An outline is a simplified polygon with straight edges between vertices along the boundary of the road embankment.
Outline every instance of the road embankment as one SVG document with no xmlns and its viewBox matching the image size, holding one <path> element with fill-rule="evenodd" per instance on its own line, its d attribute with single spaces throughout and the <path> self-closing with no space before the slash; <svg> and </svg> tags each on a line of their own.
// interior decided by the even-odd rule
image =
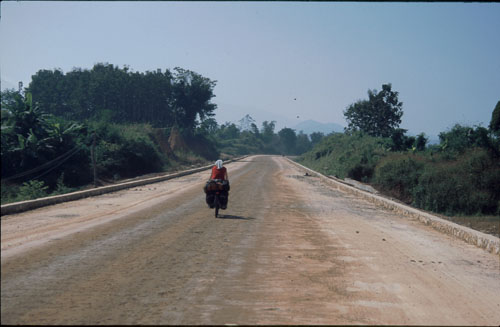
<svg viewBox="0 0 500 327">
<path fill-rule="evenodd" d="M 472 229 L 443 219 L 428 213 L 383 197 L 351 186 L 333 177 L 329 177 L 302 165 L 292 160 L 288 159 L 292 163 L 308 172 L 321 178 L 327 183 L 352 194 L 359 196 L 371 202 L 389 209 L 393 210 L 398 213 L 407 216 L 411 216 L 417 219 L 423 223 L 439 231 L 455 237 L 485 250 L 491 253 L 500 254 L 500 239 L 492 235 L 486 234 Z"/>
</svg>

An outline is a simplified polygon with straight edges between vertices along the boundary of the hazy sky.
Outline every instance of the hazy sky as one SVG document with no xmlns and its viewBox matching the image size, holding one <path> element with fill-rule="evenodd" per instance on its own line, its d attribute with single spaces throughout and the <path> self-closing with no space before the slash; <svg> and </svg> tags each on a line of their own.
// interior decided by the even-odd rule
<svg viewBox="0 0 500 327">
<path fill-rule="evenodd" d="M 263 120 L 277 120 L 277 127 L 291 126 L 308 119 L 346 125 L 343 112 L 348 105 L 367 96 L 367 89 L 381 89 L 382 84 L 391 82 L 403 104 L 402 127 L 415 134 L 422 132 L 432 136 L 449 128 L 455 123 L 488 125 L 495 105 L 500 99 L 500 3 L 406 3 L 306 2 L 13 2 L 1 1 L 0 33 L 2 89 L 16 87 L 21 80 L 26 87 L 37 70 L 60 68 L 66 73 L 75 67 L 90 69 L 95 63 L 106 62 L 122 67 L 127 64 L 134 71 L 172 69 L 177 66 L 195 71 L 217 82 L 214 101 L 218 106 L 216 119 L 221 123 L 238 120 L 248 113 L 261 124 Z"/>
</svg>

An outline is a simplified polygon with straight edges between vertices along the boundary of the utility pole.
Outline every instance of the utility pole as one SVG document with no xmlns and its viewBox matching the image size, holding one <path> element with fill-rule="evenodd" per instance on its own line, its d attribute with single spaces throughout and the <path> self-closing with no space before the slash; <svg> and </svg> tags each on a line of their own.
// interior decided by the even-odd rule
<svg viewBox="0 0 500 327">
<path fill-rule="evenodd" d="M 93 140 L 91 148 L 91 153 L 93 169 L 93 176 L 94 188 L 98 187 L 97 186 L 97 182 L 96 163 L 95 152 L 96 138 L 96 134 L 97 133 L 93 132 Z"/>
</svg>

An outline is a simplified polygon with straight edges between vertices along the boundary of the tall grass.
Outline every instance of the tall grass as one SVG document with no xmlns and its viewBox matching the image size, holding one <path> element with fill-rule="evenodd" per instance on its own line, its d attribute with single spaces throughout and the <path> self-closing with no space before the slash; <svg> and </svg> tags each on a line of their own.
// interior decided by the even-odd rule
<svg viewBox="0 0 500 327">
<path fill-rule="evenodd" d="M 310 151 L 301 156 L 298 161 L 326 175 L 333 175 L 340 178 L 349 177 L 358 180 L 366 182 L 370 181 L 373 176 L 375 167 L 379 160 L 389 154 L 390 142 L 388 139 L 378 138 L 358 133 L 351 135 L 337 133 L 324 138 Z"/>
<path fill-rule="evenodd" d="M 449 215 L 495 214 L 500 215 L 500 164 L 495 158 L 491 157 L 485 149 L 473 148 L 468 150 L 455 160 L 446 160 L 434 162 L 428 162 L 418 181 L 418 185 L 413 188 L 413 202 L 415 206 L 428 210 Z"/>
<path fill-rule="evenodd" d="M 401 200 L 423 209 L 448 215 L 499 214 L 500 188 L 500 166 L 495 158 L 484 148 L 469 148 L 461 154 L 452 158 L 446 155 L 438 155 L 432 156 L 428 154 L 392 154 L 379 162 L 376 168 L 374 182 L 379 189 Z"/>
<path fill-rule="evenodd" d="M 407 203 L 412 203 L 413 199 L 413 191 L 419 184 L 419 179 L 423 171 L 426 164 L 425 159 L 420 156 L 412 155 L 405 153 L 393 153 L 382 159 L 377 165 L 375 169 L 374 184 L 386 193 Z"/>
</svg>

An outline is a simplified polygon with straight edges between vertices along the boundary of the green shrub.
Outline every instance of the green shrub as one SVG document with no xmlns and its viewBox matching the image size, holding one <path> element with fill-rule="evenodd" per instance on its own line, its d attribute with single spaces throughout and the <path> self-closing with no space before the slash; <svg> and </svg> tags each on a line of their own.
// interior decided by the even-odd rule
<svg viewBox="0 0 500 327">
<path fill-rule="evenodd" d="M 3 205 L 9 203 L 14 202 L 16 197 L 19 192 L 19 187 L 21 186 L 14 184 L 10 183 L 6 183 L 2 181 L 1 184 L 1 204 Z"/>
<path fill-rule="evenodd" d="M 56 195 L 68 193 L 69 193 L 74 191 L 78 189 L 76 188 L 69 187 L 64 183 L 65 177 L 63 172 L 59 178 L 58 178 L 55 189 L 54 190 L 51 194 L 52 195 Z"/>
<path fill-rule="evenodd" d="M 43 181 L 32 180 L 27 182 L 26 182 L 19 188 L 19 192 L 17 196 L 17 201 L 29 200 L 44 197 L 48 195 L 48 188 Z"/>
<path fill-rule="evenodd" d="M 299 162 L 326 175 L 334 175 L 340 178 L 350 177 L 363 182 L 372 182 L 382 191 L 400 200 L 420 208 L 449 215 L 500 215 L 500 163 L 496 152 L 482 144 L 460 147 L 453 145 L 454 150 L 460 148 L 462 152 L 456 151 L 443 151 L 441 146 L 430 147 L 424 152 L 411 153 L 405 152 L 392 152 L 388 150 L 393 145 L 392 140 L 372 137 L 357 132 L 352 135 L 336 134 L 324 138 L 312 150 L 298 158 Z M 475 135 L 480 135 L 475 140 L 483 140 L 482 129 L 477 129 Z"/>
<path fill-rule="evenodd" d="M 167 159 L 162 155 L 157 146 L 151 138 L 153 134 L 151 126 L 144 124 L 130 125 L 108 124 L 97 124 L 95 127 L 98 138 L 96 149 L 96 159 L 99 177 L 104 177 L 117 179 L 123 177 L 134 177 L 138 175 L 161 171 Z"/>
<path fill-rule="evenodd" d="M 487 128 L 479 126 L 472 127 L 468 126 L 463 126 L 459 124 L 455 124 L 450 130 L 439 134 L 440 144 L 442 150 L 450 153 L 451 154 L 462 154 L 468 149 L 475 147 L 480 147 L 488 149 L 495 149 L 494 141 L 489 137 Z"/>
<path fill-rule="evenodd" d="M 456 160 L 450 161 L 446 160 L 426 165 L 419 179 L 418 186 L 413 189 L 414 205 L 421 208 L 450 215 L 459 214 L 499 214 L 500 186 L 500 164 L 483 149 L 476 148 L 468 150 Z"/>
<path fill-rule="evenodd" d="M 350 135 L 337 133 L 323 138 L 312 150 L 302 155 L 298 161 L 326 175 L 333 175 L 342 178 L 349 177 L 360 181 L 367 182 L 371 180 L 373 176 L 375 166 L 379 160 L 388 154 L 389 143 L 390 139 L 378 138 L 357 132 Z"/>
<path fill-rule="evenodd" d="M 380 189 L 401 200 L 407 203 L 411 203 L 413 199 L 412 193 L 419 183 L 419 178 L 425 165 L 422 158 L 407 154 L 401 154 L 393 154 L 381 160 L 375 170 L 375 183 Z"/>
</svg>

